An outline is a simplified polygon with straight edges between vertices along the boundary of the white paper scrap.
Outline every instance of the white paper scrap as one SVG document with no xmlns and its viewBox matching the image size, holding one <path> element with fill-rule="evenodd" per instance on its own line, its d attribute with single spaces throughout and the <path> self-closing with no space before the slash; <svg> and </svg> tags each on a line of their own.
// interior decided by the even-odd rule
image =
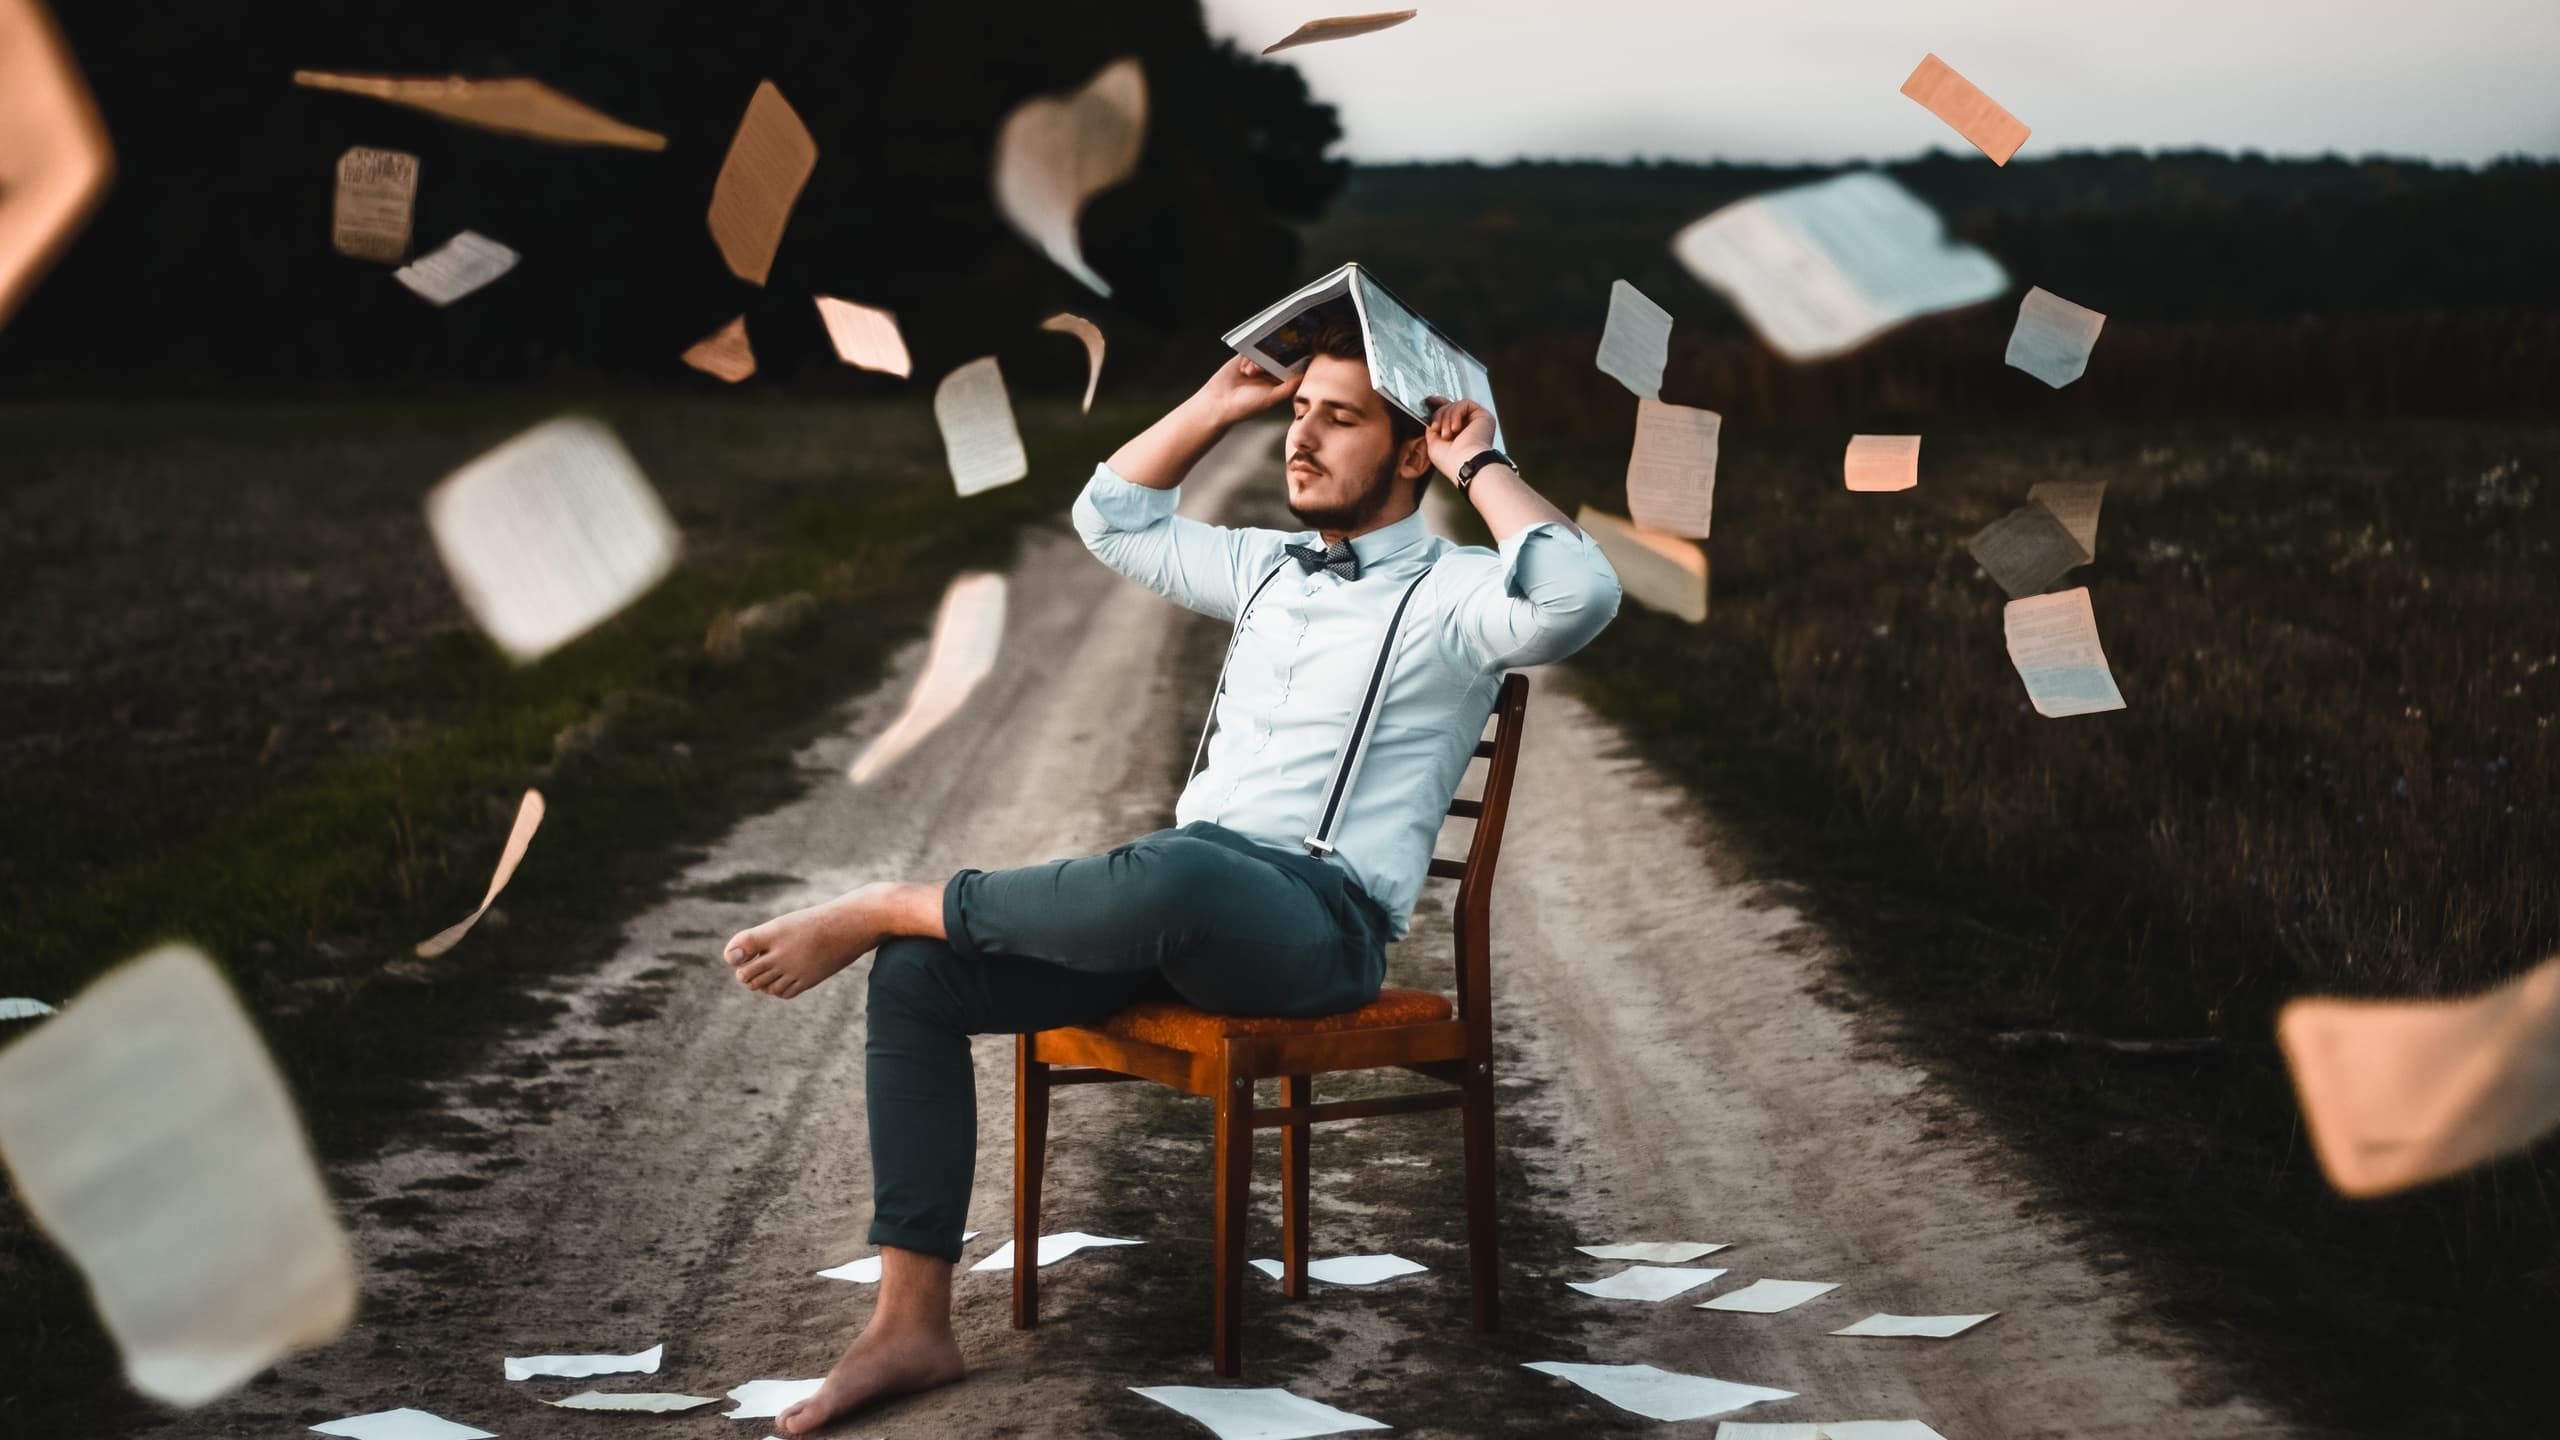
<svg viewBox="0 0 2560 1440">
<path fill-rule="evenodd" d="M 1386 1424 L 1308 1399 L 1279 1388 L 1243 1389 L 1183 1386 L 1130 1387 L 1133 1392 L 1199 1422 L 1222 1440 L 1300 1440 L 1357 1431 L 1390 1429 Z"/>
<path fill-rule="evenodd" d="M 511 271 L 521 258 L 511 247 L 466 229 L 438 249 L 393 272 L 395 279 L 429 302 L 441 308 L 473 293 Z"/>
<path fill-rule="evenodd" d="M 1917 487 L 1917 467 L 1922 436 L 1916 435 L 1852 435 L 1844 457 L 1844 487 L 1852 492 L 1896 492 Z"/>
<path fill-rule="evenodd" d="M 1083 317 L 1062 311 L 1047 318 L 1041 325 L 1042 330 L 1073 335 L 1083 343 L 1088 355 L 1088 377 L 1081 405 L 1081 413 L 1089 413 L 1097 389 L 1106 351 L 1105 336 L 1098 326 Z"/>
<path fill-rule="evenodd" d="M 1063 1232 L 1041 1235 L 1036 1252 L 1036 1266 L 1045 1268 L 1085 1248 L 1133 1245 L 1143 1243 L 1137 1240 L 1102 1237 L 1080 1232 Z M 973 1271 L 1010 1269 L 1014 1262 L 1014 1244 L 1009 1240 L 972 1267 Z"/>
<path fill-rule="evenodd" d="M 1066 271 L 1100 295 L 1110 296 L 1112 287 L 1090 268 L 1081 251 L 1078 227 L 1082 209 L 1093 196 L 1120 184 L 1135 172 L 1144 146 L 1148 110 L 1146 78 L 1137 59 L 1126 56 L 1103 66 L 1084 86 L 1071 94 L 1036 97 L 1014 108 L 999 132 L 993 182 L 999 209 L 1018 231 Z"/>
<path fill-rule="evenodd" d="M 2105 479 L 2036 482 L 2030 485 L 2028 502 L 2042 507 L 2062 524 L 2078 546 L 2085 560 L 2093 559 L 2100 512 L 2106 487 Z"/>
<path fill-rule="evenodd" d="M 2004 628 L 2009 654 L 2038 714 L 2057 718 L 2125 709 L 2126 705 L 2101 649 L 2088 590 L 2081 588 L 2009 602 L 2004 608 Z"/>
<path fill-rule="evenodd" d="M 876 1255 L 856 1259 L 836 1267 L 815 1272 L 819 1277 L 869 1284 L 878 1283 L 881 1278 L 882 1258 Z M 968 1230 L 962 1237 L 963 1245 L 975 1238 L 981 1232 Z"/>
<path fill-rule="evenodd" d="M 1570 1288 L 1598 1298 L 1656 1302 L 1665 1301 L 1723 1276 L 1728 1271 L 1718 1268 L 1680 1268 L 1645 1265 L 1634 1265 L 1597 1281 L 1568 1282 Z"/>
<path fill-rule="evenodd" d="M 938 611 L 926 660 L 901 713 L 859 755 L 848 773 L 853 784 L 865 783 L 907 753 L 960 710 L 974 688 L 992 669 L 1000 651 L 1006 616 L 1006 579 L 998 572 L 967 574 L 950 583 Z"/>
<path fill-rule="evenodd" d="M 838 358 L 847 365 L 906 378 L 911 374 L 912 360 L 893 313 L 824 295 L 813 297 Z"/>
<path fill-rule="evenodd" d="M 1678 1265 L 1730 1247 L 1721 1243 L 1683 1242 L 1635 1242 L 1613 1244 L 1576 1246 L 1577 1251 L 1595 1258 L 1637 1261 L 1668 1265 Z"/>
<path fill-rule="evenodd" d="M 563 1399 L 547 1402 L 561 1408 L 624 1412 L 677 1413 L 717 1403 L 715 1398 L 656 1392 L 618 1392 L 586 1391 Z"/>
<path fill-rule="evenodd" d="M 937 386 L 933 407 L 957 493 L 964 497 L 1023 479 L 1030 468 L 996 356 L 985 356 L 954 369 Z"/>
<path fill-rule="evenodd" d="M 1367 1285 L 1426 1271 L 1427 1267 L 1399 1256 L 1383 1254 L 1331 1258 L 1310 1261 L 1306 1270 L 1310 1278 L 1330 1284 Z M 1280 1260 L 1258 1258 L 1248 1262 L 1276 1281 L 1285 1278 L 1285 1264 Z"/>
<path fill-rule="evenodd" d="M 1938 1431 L 1918 1420 L 1784 1423 L 1720 1422 L 1714 1440 L 1947 1440 Z"/>
<path fill-rule="evenodd" d="M 0 1021 L 14 1021 L 40 1018 L 58 1013 L 54 1007 L 42 1001 L 30 998 L 13 997 L 0 999 Z"/>
<path fill-rule="evenodd" d="M 357 1440 L 494 1440 L 494 1433 L 446 1420 L 429 1412 L 411 1408 L 401 1408 L 347 1418 L 309 1427 L 314 1432 Z"/>
<path fill-rule="evenodd" d="M 1636 432 L 1628 463 L 1627 492 L 1630 516 L 1636 524 L 1663 534 L 1701 539 L 1709 536 L 1721 417 L 1717 412 L 1640 398 Z"/>
<path fill-rule="evenodd" d="M 1743 1313 L 1768 1314 L 1786 1311 L 1839 1288 L 1835 1283 L 1772 1279 L 1762 1279 L 1700 1303 L 1696 1308 Z"/>
<path fill-rule="evenodd" d="M 1657 1420 L 1680 1421 L 1713 1417 L 1762 1402 L 1794 1398 L 1796 1392 L 1665 1371 L 1646 1364 L 1622 1365 L 1532 1362 L 1525 1367 L 1564 1379 L 1622 1409 Z"/>
<path fill-rule="evenodd" d="M 1658 400 L 1667 363 L 1667 352 L 1673 322 L 1670 314 L 1624 279 L 1614 280 L 1596 362 L 1597 369 L 1617 379 L 1639 398 Z"/>
<path fill-rule="evenodd" d="M 1708 611 L 1708 562 L 1704 551 L 1691 540 L 1655 531 L 1585 505 L 1577 513 L 1575 523 L 1599 546 L 1621 583 L 1626 598 L 1695 624 L 1705 621 Z"/>
<path fill-rule="evenodd" d="M 521 799 L 518 813 L 483 899 L 475 910 L 460 921 L 417 945 L 414 952 L 421 958 L 432 958 L 449 950 L 463 938 L 486 913 L 514 875 L 547 811 L 541 792 L 529 789 Z"/>
<path fill-rule="evenodd" d="M 824 1382 L 824 1377 L 801 1380 L 760 1379 L 746 1382 L 726 1392 L 726 1398 L 736 1403 L 736 1408 L 722 1413 L 728 1419 L 774 1418 L 783 1411 L 815 1394 Z"/>
<path fill-rule="evenodd" d="M 1838 1336 L 1951 1338 L 1993 1317 L 1997 1312 L 1969 1315 L 1906 1316 L 1878 1313 L 1831 1333 Z"/>
<path fill-rule="evenodd" d="M 662 1343 L 642 1351 L 626 1355 L 592 1354 L 547 1355 L 504 1359 L 504 1374 L 508 1381 L 520 1381 L 537 1377 L 580 1378 L 619 1373 L 656 1373 L 662 1361 L 664 1347 Z"/>
<path fill-rule="evenodd" d="M 336 165 L 336 186 L 332 217 L 332 243 L 337 252 L 356 258 L 396 264 L 407 259 L 419 176 L 419 157 L 409 153 L 358 146 L 343 152 Z"/>
<path fill-rule="evenodd" d="M 2058 389 L 2082 377 L 2106 318 L 2102 313 L 2068 301 L 2039 287 L 2031 287 L 2022 301 L 2003 361 Z"/>
<path fill-rule="evenodd" d="M 1407 10 L 1317 19 L 1306 22 L 1286 37 L 1264 48 L 1261 53 L 1267 55 L 1303 45 L 1344 39 L 1372 33 L 1399 25 L 1415 17 L 1419 10 Z"/>
</svg>

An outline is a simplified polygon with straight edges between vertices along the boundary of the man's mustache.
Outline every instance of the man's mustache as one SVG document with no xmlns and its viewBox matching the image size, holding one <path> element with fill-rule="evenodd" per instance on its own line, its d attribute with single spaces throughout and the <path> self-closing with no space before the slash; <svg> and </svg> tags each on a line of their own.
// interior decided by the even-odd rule
<svg viewBox="0 0 2560 1440">
<path fill-rule="evenodd" d="M 1287 465 L 1303 465 L 1319 475 L 1324 475 L 1328 473 L 1323 466 L 1314 460 L 1311 454 L 1299 453 L 1288 457 Z"/>
</svg>

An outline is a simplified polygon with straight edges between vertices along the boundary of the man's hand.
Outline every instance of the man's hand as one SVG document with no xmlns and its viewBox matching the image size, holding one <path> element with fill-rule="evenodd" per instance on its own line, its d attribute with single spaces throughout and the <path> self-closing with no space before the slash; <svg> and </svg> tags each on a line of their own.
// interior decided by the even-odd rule
<svg viewBox="0 0 2560 1440">
<path fill-rule="evenodd" d="M 1431 419 L 1426 424 L 1426 451 L 1434 468 L 1454 480 L 1457 470 L 1477 454 L 1494 447 L 1496 424 L 1492 411 L 1472 400 L 1453 402 L 1436 395 L 1427 398 L 1426 404 L 1433 407 Z"/>
<path fill-rule="evenodd" d="M 1275 378 L 1250 359 L 1238 355 L 1219 367 L 1194 397 L 1194 402 L 1222 428 L 1231 427 L 1293 396 L 1304 378 L 1304 370 Z"/>
</svg>

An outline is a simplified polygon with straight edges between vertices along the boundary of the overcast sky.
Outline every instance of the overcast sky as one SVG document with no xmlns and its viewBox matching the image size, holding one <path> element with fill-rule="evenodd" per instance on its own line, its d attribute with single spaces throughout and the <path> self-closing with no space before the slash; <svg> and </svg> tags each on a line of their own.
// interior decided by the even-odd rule
<svg viewBox="0 0 2560 1440">
<path fill-rule="evenodd" d="M 2560 0 L 1686 0 L 1402 0 L 1422 13 L 1396 30 L 1281 53 L 1304 72 L 1316 96 L 1337 106 L 1347 136 L 1341 152 L 1360 160 L 1555 157 L 1824 161 L 1899 157 L 1964 142 L 1897 90 L 1923 53 L 1934 51 L 2034 129 L 2021 156 L 2071 149 L 2208 147 L 2286 155 L 2378 153 L 2474 163 L 2510 154 L 2560 158 Z M 1396 0 L 1203 0 L 1212 30 L 1256 51 L 1313 17 L 1401 7 Z"/>
</svg>

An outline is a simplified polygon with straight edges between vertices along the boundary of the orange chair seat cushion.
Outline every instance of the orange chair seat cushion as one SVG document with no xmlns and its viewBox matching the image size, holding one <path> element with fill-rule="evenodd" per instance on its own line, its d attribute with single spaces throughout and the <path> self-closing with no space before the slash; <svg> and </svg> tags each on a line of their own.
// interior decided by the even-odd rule
<svg viewBox="0 0 2560 1440">
<path fill-rule="evenodd" d="M 1114 1037 L 1196 1053 L 1216 1051 L 1225 1038 L 1250 1035 L 1304 1035 L 1398 1027 L 1450 1020 L 1454 1013 L 1451 1001 L 1437 992 L 1384 988 L 1375 1000 L 1357 1010 L 1311 1018 L 1229 1016 L 1207 1012 L 1177 1001 L 1147 1001 L 1134 1004 L 1090 1028 Z"/>
</svg>

